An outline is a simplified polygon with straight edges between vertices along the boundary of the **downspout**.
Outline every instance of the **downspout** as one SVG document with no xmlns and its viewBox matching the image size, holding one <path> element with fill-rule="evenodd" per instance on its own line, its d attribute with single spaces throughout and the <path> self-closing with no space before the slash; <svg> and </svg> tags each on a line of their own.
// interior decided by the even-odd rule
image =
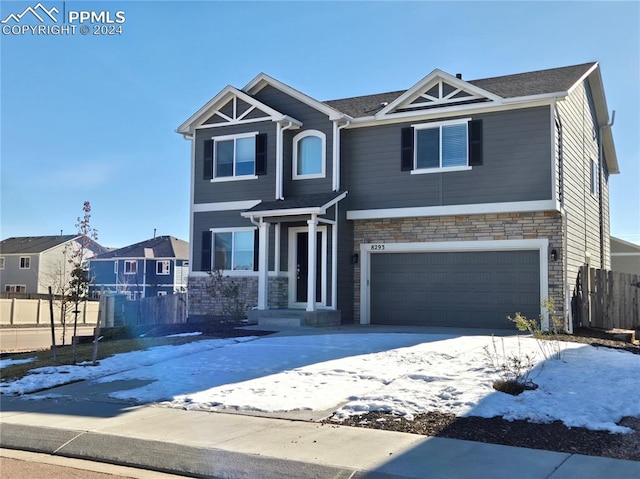
<svg viewBox="0 0 640 479">
<path fill-rule="evenodd" d="M 191 160 L 190 158 L 191 166 L 190 197 L 189 220 L 189 269 L 187 272 L 187 289 L 188 287 L 188 277 L 193 264 L 193 249 L 194 239 L 193 235 L 194 219 L 194 213 L 193 213 L 195 193 L 194 194 L 195 186 L 195 134 L 188 135 L 183 133 L 182 136 L 184 140 L 191 141 Z M 190 295 L 186 294 L 186 305 L 187 317 L 189 314 L 190 308 L 189 299 Z M 117 283 L 117 273 L 116 275 L 116 285 Z M 117 285 L 116 290 L 117 292 Z"/>
<path fill-rule="evenodd" d="M 599 153 L 598 178 L 599 200 L 599 215 L 600 237 L 600 266 L 603 270 L 605 266 L 604 243 L 605 238 L 604 233 L 603 202 L 603 181 L 602 181 L 604 161 L 603 138 L 603 132 L 604 128 L 611 128 L 615 121 L 615 109 L 612 112 L 611 120 L 606 124 L 599 128 Z"/>
<path fill-rule="evenodd" d="M 276 147 L 276 185 L 275 200 L 284 200 L 283 191 L 283 185 L 284 181 L 283 179 L 284 147 L 283 149 L 284 140 L 283 136 L 285 131 L 291 128 L 293 125 L 293 121 L 288 121 L 287 126 L 282 126 L 281 122 L 277 122 Z"/>
<path fill-rule="evenodd" d="M 340 131 L 350 125 L 351 121 L 345 119 L 346 123 L 342 125 L 338 125 L 337 121 L 334 121 L 334 126 L 333 131 L 334 135 L 333 150 L 333 191 L 339 191 L 340 189 L 341 178 L 340 177 L 341 160 L 340 149 Z"/>
<path fill-rule="evenodd" d="M 568 212 L 565 207 L 564 176 L 564 160 L 563 127 L 559 110 L 557 106 L 557 98 L 554 98 L 553 106 L 558 127 L 558 144 L 557 151 L 559 167 L 558 181 L 558 185 L 560 197 L 560 209 L 563 221 L 563 243 L 562 247 L 563 251 L 563 259 L 564 297 L 564 323 L 566 331 L 570 334 L 573 334 L 573 323 L 570 311 L 571 286 L 569 282 L 568 273 Z"/>
</svg>

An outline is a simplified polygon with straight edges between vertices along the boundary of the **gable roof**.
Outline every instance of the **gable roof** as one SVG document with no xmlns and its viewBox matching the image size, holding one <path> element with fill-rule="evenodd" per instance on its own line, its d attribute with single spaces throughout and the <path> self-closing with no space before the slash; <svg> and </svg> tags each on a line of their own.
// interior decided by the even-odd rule
<svg viewBox="0 0 640 479">
<path fill-rule="evenodd" d="M 261 72 L 242 89 L 251 95 L 258 92 L 266 86 L 270 85 L 303 103 L 327 115 L 330 120 L 338 120 L 344 118 L 344 113 L 327 104 L 326 102 L 321 102 L 310 96 L 297 90 L 290 86 L 270 76 L 265 73 Z"/>
<path fill-rule="evenodd" d="M 219 109 L 223 107 L 228 103 L 236 98 L 247 104 L 254 109 L 264 112 L 267 116 L 260 118 L 250 120 L 253 121 L 265 120 L 280 121 L 287 120 L 298 126 L 303 125 L 299 121 L 284 114 L 266 105 L 244 92 L 232 86 L 228 85 L 177 128 L 176 132 L 185 135 L 189 135 L 193 133 L 196 128 L 204 123 L 211 117 L 217 113 Z M 223 115 L 221 118 L 226 118 L 230 121 L 228 124 L 236 124 L 244 121 L 242 115 L 232 118 Z"/>
<path fill-rule="evenodd" d="M 327 209 L 343 199 L 348 195 L 346 191 L 336 191 L 328 193 L 321 193 L 292 196 L 282 200 L 278 200 L 262 202 L 240 214 L 245 218 L 275 216 L 286 216 L 310 214 L 325 214 Z"/>
<path fill-rule="evenodd" d="M 0 254 L 39 254 L 58 246 L 79 238 L 82 236 L 77 235 L 61 235 L 43 236 L 21 237 L 13 237 L 3 240 L 0 244 Z M 101 253 L 107 250 L 91 239 L 89 248 L 97 253 Z"/>
<path fill-rule="evenodd" d="M 453 77 L 445 72 L 435 70 L 409 89 L 398 91 L 326 101 L 324 103 L 349 115 L 354 118 L 369 117 L 389 107 L 406 95 L 419 90 L 419 87 L 426 84 L 437 76 L 445 78 L 451 82 L 456 82 L 459 86 L 465 83 L 484 91 L 489 95 L 507 99 L 567 92 L 588 74 L 599 65 L 595 62 L 583 64 L 524 73 L 467 81 Z"/>
<path fill-rule="evenodd" d="M 189 243 L 171 236 L 160 236 L 155 238 L 147 240 L 98 255 L 95 259 L 126 258 L 165 258 L 188 259 L 189 255 Z"/>
</svg>

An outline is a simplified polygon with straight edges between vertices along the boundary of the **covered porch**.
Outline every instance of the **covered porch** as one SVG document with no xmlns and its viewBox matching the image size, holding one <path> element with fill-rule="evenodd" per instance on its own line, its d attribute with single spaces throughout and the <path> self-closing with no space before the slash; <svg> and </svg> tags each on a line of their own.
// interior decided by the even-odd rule
<svg viewBox="0 0 640 479">
<path fill-rule="evenodd" d="M 347 191 L 296 196 L 282 200 L 263 202 L 240 214 L 256 225 L 258 232 L 258 246 L 257 265 L 258 275 L 257 308 L 249 312 L 249 320 L 262 324 L 278 321 L 283 325 L 323 325 L 340 324 L 340 314 L 337 307 L 338 203 L 347 196 Z M 288 281 L 288 309 L 269 309 L 269 263 L 274 265 L 274 274 L 287 276 Z M 286 254 L 286 271 L 281 272 L 280 267 L 282 254 Z M 274 235 L 269 232 L 271 228 L 275 229 Z"/>
</svg>

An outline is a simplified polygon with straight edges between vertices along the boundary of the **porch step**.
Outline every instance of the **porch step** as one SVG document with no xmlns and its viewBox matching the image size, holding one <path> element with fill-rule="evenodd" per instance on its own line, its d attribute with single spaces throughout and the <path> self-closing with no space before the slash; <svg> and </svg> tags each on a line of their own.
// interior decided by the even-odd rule
<svg viewBox="0 0 640 479">
<path fill-rule="evenodd" d="M 310 312 L 299 309 L 272 309 L 270 310 L 252 310 L 248 311 L 248 319 L 250 323 L 256 323 L 261 326 L 282 327 L 296 327 L 305 326 L 320 327 L 338 325 L 341 323 L 341 315 L 339 310 L 321 310 Z"/>
<path fill-rule="evenodd" d="M 302 326 L 304 322 L 302 318 L 286 317 L 260 317 L 258 320 L 258 326 L 283 327 L 298 327 Z"/>
</svg>

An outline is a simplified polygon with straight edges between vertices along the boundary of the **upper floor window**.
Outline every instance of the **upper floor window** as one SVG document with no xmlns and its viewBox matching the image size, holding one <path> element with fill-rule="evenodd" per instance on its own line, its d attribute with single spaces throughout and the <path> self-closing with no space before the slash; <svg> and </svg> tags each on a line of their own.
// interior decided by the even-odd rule
<svg viewBox="0 0 640 479">
<path fill-rule="evenodd" d="M 5 268 L 5 259 L 4 257 L 0 257 L 0 270 L 6 269 Z"/>
<path fill-rule="evenodd" d="M 158 260 L 156 264 L 156 274 L 159 275 L 169 275 L 170 273 L 170 261 L 168 260 Z"/>
<path fill-rule="evenodd" d="M 22 269 L 30 269 L 30 257 L 20 257 L 19 264 L 19 268 Z"/>
<path fill-rule="evenodd" d="M 293 140 L 293 179 L 321 178 L 325 176 L 326 142 L 326 135 L 320 131 L 314 130 L 307 130 L 296 135 Z"/>
<path fill-rule="evenodd" d="M 135 260 L 125 260 L 124 263 L 124 274 L 136 274 L 137 272 L 137 261 Z"/>
<path fill-rule="evenodd" d="M 7 284 L 6 286 L 5 284 L 5 292 L 16 293 L 26 293 L 26 285 L 11 285 Z"/>
<path fill-rule="evenodd" d="M 409 170 L 413 173 L 426 173 L 442 171 L 463 170 L 482 164 L 482 120 L 471 120 L 467 118 L 447 121 L 418 124 L 402 129 L 402 170 Z"/>
<path fill-rule="evenodd" d="M 231 231 L 213 231 L 213 247 L 214 251 L 213 262 L 213 268 L 221 270 L 230 270 L 253 271 L 254 267 L 255 230 L 252 228 L 247 229 L 242 228 Z"/>
<path fill-rule="evenodd" d="M 220 136 L 204 142 L 204 178 L 214 181 L 226 181 L 238 179 L 249 179 L 266 174 L 266 147 L 267 135 L 253 132 L 244 134 Z"/>
</svg>

